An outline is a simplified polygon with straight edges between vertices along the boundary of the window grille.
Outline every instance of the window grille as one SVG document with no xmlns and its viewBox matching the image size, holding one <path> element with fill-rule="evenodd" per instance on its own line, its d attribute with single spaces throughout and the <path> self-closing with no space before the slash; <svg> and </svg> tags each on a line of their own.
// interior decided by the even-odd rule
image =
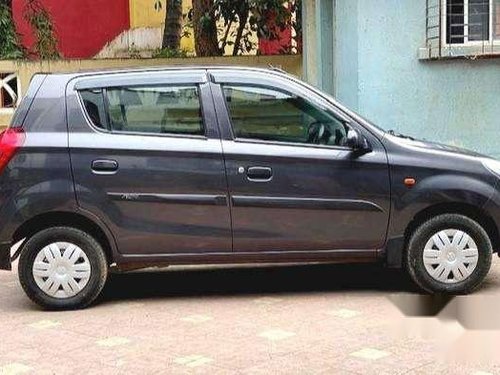
<svg viewBox="0 0 500 375">
<path fill-rule="evenodd" d="M 426 0 L 426 47 L 420 57 L 425 58 L 468 57 L 474 58 L 483 56 L 500 55 L 500 0 Z"/>
<path fill-rule="evenodd" d="M 19 80 L 17 74 L 13 73 L 0 73 L 0 110 L 4 110 L 11 111 L 19 104 L 20 99 L 20 95 Z"/>
</svg>

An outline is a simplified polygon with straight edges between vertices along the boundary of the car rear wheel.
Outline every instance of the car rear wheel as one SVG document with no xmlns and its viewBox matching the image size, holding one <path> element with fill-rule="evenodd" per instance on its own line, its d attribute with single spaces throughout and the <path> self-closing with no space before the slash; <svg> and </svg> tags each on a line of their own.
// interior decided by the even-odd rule
<svg viewBox="0 0 500 375">
<path fill-rule="evenodd" d="M 93 237 L 81 230 L 69 227 L 56 227 L 43 230 L 37 233 L 26 242 L 19 260 L 19 276 L 22 287 L 30 299 L 41 306 L 48 309 L 70 309 L 83 308 L 89 305 L 99 296 L 106 282 L 108 270 L 106 257 L 101 245 Z"/>
<path fill-rule="evenodd" d="M 485 230 L 475 221 L 465 216 L 457 214 L 445 214 L 433 218 L 419 226 L 414 232 L 409 241 L 406 257 L 406 266 L 411 277 L 422 289 L 430 293 L 465 294 L 470 293 L 479 286 L 489 272 L 492 260 L 492 247 L 490 239 Z"/>
</svg>

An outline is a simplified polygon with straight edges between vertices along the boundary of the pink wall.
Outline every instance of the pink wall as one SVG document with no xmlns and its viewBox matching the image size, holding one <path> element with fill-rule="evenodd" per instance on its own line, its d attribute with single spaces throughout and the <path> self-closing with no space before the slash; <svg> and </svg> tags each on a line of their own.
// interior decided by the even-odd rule
<svg viewBox="0 0 500 375">
<path fill-rule="evenodd" d="M 288 28 L 283 31 L 278 32 L 278 39 L 270 40 L 262 38 L 259 39 L 259 52 L 263 55 L 273 55 L 282 54 L 284 50 L 289 50 L 291 46 L 292 40 L 292 32 L 291 28 Z"/>
<path fill-rule="evenodd" d="M 40 0 L 52 17 L 59 43 L 59 52 L 66 58 L 90 58 L 97 54 L 107 42 L 112 40 L 123 31 L 130 28 L 129 0 Z M 24 18 L 24 11 L 26 0 L 13 0 L 13 12 L 17 30 L 21 34 L 23 45 L 30 49 L 34 40 L 30 27 Z"/>
<path fill-rule="evenodd" d="M 263 38 L 259 38 L 259 52 L 263 55 L 273 55 L 282 54 L 284 49 L 285 51 L 290 50 L 292 42 L 292 30 L 290 26 L 282 30 L 277 26 L 275 21 L 276 17 L 276 13 L 271 9 L 268 13 L 268 28 L 274 32 L 276 38 L 271 40 Z"/>
</svg>

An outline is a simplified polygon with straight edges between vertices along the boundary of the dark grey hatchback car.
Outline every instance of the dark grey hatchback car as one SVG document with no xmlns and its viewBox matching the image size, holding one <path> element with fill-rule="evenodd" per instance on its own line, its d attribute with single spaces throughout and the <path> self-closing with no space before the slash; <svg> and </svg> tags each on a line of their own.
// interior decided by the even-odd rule
<svg viewBox="0 0 500 375">
<path fill-rule="evenodd" d="M 19 277 L 26 294 L 35 302 L 50 309 L 81 308 L 93 302 L 101 292 L 109 272 L 178 264 L 293 262 L 380 262 L 389 267 L 405 267 L 418 286 L 430 293 L 468 293 L 478 286 L 488 273 L 493 253 L 500 249 L 500 162 L 471 152 L 417 140 L 380 129 L 345 108 L 326 95 L 291 76 L 275 70 L 225 67 L 204 67 L 36 75 L 9 128 L 2 133 L 0 144 L 0 269 L 10 269 L 12 261 L 19 258 Z"/>
</svg>

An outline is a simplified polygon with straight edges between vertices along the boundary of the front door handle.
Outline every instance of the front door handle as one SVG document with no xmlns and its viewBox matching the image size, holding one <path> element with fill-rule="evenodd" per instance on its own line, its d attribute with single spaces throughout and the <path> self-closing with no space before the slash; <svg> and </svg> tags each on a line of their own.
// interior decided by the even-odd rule
<svg viewBox="0 0 500 375">
<path fill-rule="evenodd" d="M 269 167 L 249 167 L 247 170 L 247 178 L 249 181 L 256 182 L 266 182 L 271 181 L 273 176 L 272 169 Z"/>
<path fill-rule="evenodd" d="M 114 160 L 102 159 L 98 159 L 100 160 L 96 160 L 92 161 L 91 167 L 92 171 L 96 174 L 113 174 L 117 172 L 118 168 L 118 162 Z"/>
</svg>

